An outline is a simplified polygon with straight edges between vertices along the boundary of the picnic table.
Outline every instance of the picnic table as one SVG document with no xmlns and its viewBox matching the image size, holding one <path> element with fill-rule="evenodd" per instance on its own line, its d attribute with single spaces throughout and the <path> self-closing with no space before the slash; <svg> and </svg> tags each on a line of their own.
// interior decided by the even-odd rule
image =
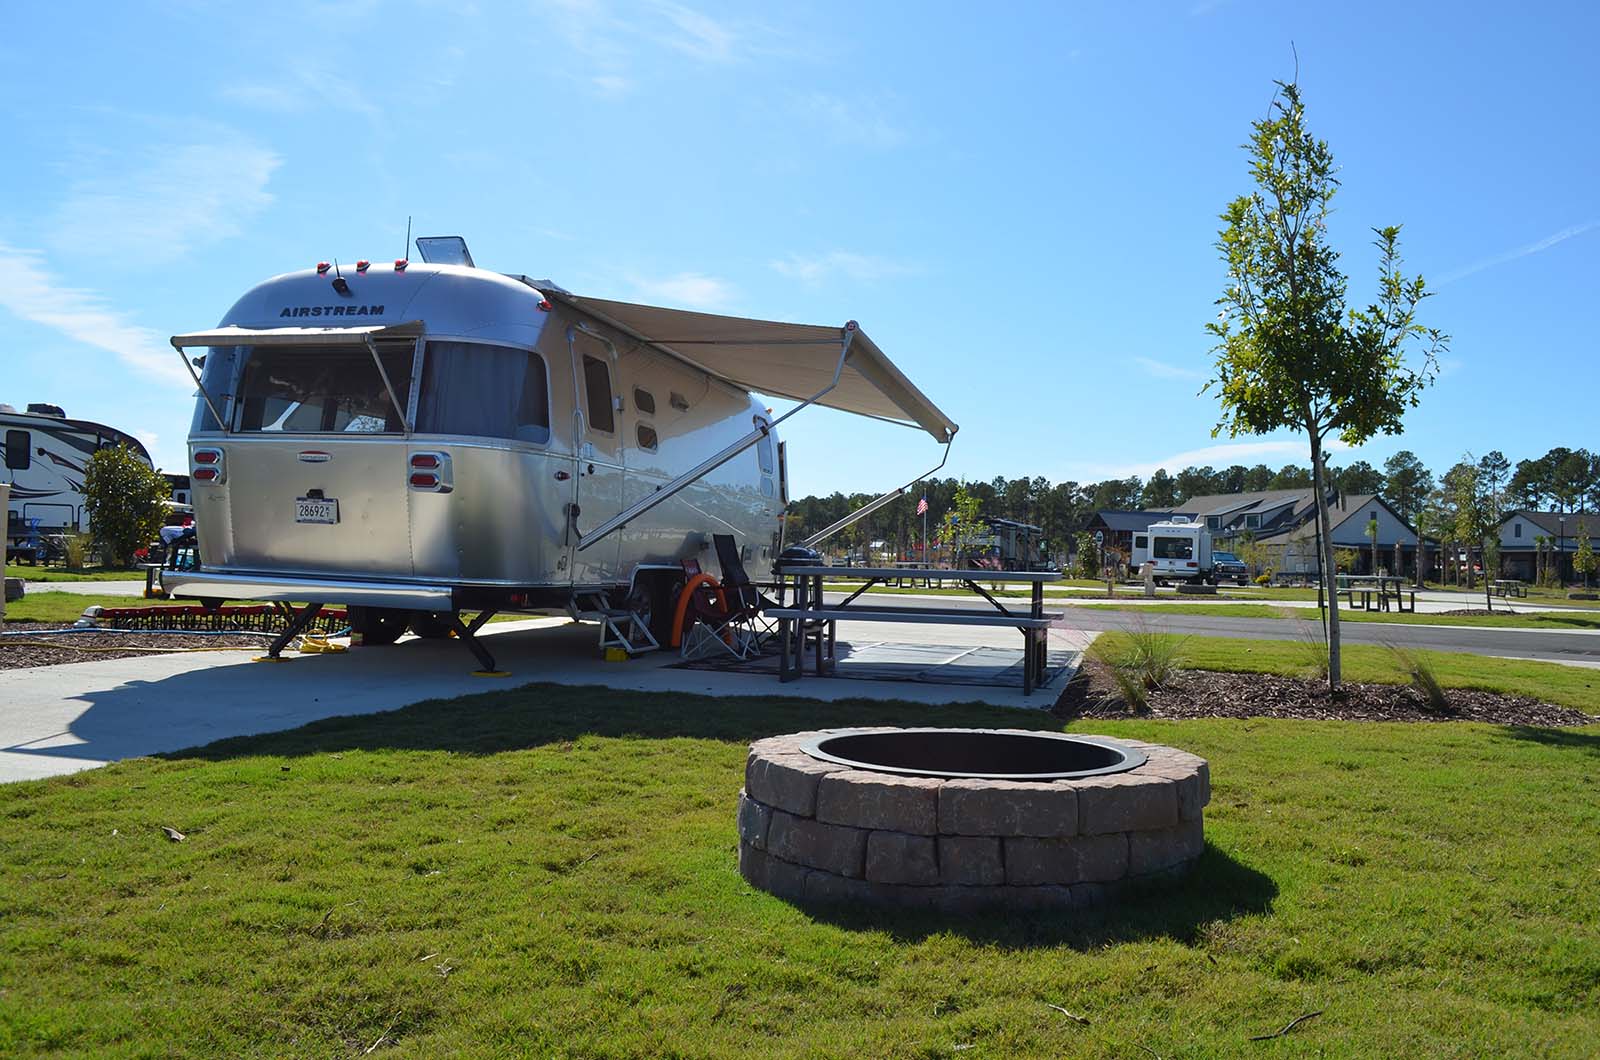
<svg viewBox="0 0 1600 1060">
<path fill-rule="evenodd" d="M 1415 589 L 1407 589 L 1408 581 L 1405 577 L 1390 575 L 1340 575 L 1336 583 L 1338 592 L 1346 596 L 1350 609 L 1390 611 L 1392 601 L 1394 611 L 1415 613 Z M 1356 603 L 1357 594 L 1361 595 L 1361 604 Z M 1405 601 L 1409 593 L 1409 607 Z"/>
<path fill-rule="evenodd" d="M 1525 598 L 1527 594 L 1527 584 L 1519 580 L 1511 579 L 1497 579 L 1492 581 L 1492 590 L 1495 596 Z"/>
<path fill-rule="evenodd" d="M 781 641 L 780 680 L 787 682 L 802 678 L 807 647 L 813 648 L 814 671 L 821 676 L 834 669 L 837 624 L 840 620 L 1017 628 L 1024 636 L 1023 688 L 1026 696 L 1044 679 L 1049 625 L 1061 615 L 1044 612 L 1043 583 L 1061 580 L 1061 572 L 1007 572 L 896 566 L 889 568 L 836 567 L 816 565 L 785 565 L 778 570 L 781 602 L 792 588 L 792 605 L 766 609 L 765 614 L 779 622 Z M 890 606 L 875 602 L 852 607 L 872 586 L 907 578 L 949 581 L 989 602 L 998 613 L 939 606 Z M 1031 585 L 1028 611 L 1010 610 L 978 582 Z M 824 582 L 829 579 L 865 580 L 841 602 L 829 606 L 824 599 Z"/>
</svg>

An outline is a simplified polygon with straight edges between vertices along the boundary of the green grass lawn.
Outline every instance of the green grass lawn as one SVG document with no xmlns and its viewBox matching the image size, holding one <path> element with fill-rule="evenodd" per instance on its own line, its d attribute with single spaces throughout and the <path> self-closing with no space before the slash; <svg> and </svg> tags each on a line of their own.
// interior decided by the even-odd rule
<svg viewBox="0 0 1600 1060">
<path fill-rule="evenodd" d="M 1352 610 L 1341 605 L 1339 611 L 1340 621 L 1523 628 L 1600 630 L 1600 616 L 1576 612 L 1535 612 L 1486 615 L 1446 615 Z M 1091 610 L 1111 610 L 1131 612 L 1241 618 L 1314 619 L 1318 613 L 1315 609 L 1274 607 L 1269 604 L 1184 604 L 1176 603 L 1130 604 L 1106 603 L 1078 605 Z"/>
<path fill-rule="evenodd" d="M 95 568 L 72 572 L 64 568 L 7 563 L 5 570 L 6 577 L 21 577 L 30 582 L 74 581 L 143 581 L 145 577 L 144 569 Z"/>
<path fill-rule="evenodd" d="M 24 621 L 71 622 L 80 617 L 86 608 L 96 605 L 108 608 L 179 604 L 184 601 L 155 600 L 131 596 L 92 595 L 57 591 L 30 591 L 20 600 L 6 604 L 5 612 L 7 620 Z"/>
<path fill-rule="evenodd" d="M 1445 688 L 1460 687 L 1531 696 L 1600 716 L 1600 670 L 1546 662 L 1479 656 L 1466 653 L 1416 650 L 1409 653 L 1428 663 Z M 1294 674 L 1304 671 L 1308 644 L 1296 641 L 1250 640 L 1223 637 L 1181 636 L 1181 667 L 1224 672 Z M 1410 683 L 1393 651 L 1381 645 L 1344 644 L 1341 650 L 1342 674 L 1348 681 L 1399 684 Z M 1127 634 L 1112 632 L 1097 637 L 1090 650 L 1104 660 L 1114 659 L 1129 645 Z M 1593 739 L 1600 745 L 1600 732 Z"/>
<path fill-rule="evenodd" d="M 1101 912 L 956 918 L 798 908 L 747 887 L 736 873 L 734 810 L 748 740 L 765 734 L 841 724 L 1051 725 L 1049 715 L 991 709 L 694 697 L 538 686 L 313 726 L 0 790 L 0 1054 L 123 1056 L 842 1056 L 976 1057 L 1591 1056 L 1600 1035 L 1599 735 L 1569 730 L 1240 720 L 1094 722 L 1092 730 L 1177 744 L 1210 759 L 1213 782 L 1205 856 L 1185 885 Z M 1311 1011 L 1322 1013 L 1275 1041 L 1249 1041 Z"/>
</svg>

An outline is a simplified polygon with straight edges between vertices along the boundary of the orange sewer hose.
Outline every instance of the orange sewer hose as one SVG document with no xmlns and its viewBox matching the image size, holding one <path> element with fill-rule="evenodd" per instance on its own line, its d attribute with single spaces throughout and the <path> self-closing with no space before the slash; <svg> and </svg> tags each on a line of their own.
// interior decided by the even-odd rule
<svg viewBox="0 0 1600 1060">
<path fill-rule="evenodd" d="M 669 646 L 674 649 L 681 647 L 681 643 L 685 618 L 689 603 L 696 589 L 702 585 L 709 585 L 714 592 L 720 606 L 726 611 L 727 607 L 724 593 L 717 579 L 708 573 L 700 573 L 690 577 L 680 595 L 676 605 Z"/>
</svg>

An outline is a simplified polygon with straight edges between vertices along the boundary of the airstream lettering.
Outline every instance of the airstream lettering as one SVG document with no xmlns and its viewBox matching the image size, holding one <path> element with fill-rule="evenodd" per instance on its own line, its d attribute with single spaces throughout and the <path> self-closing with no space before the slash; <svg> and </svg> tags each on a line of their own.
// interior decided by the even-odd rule
<svg viewBox="0 0 1600 1060">
<path fill-rule="evenodd" d="M 456 616 L 459 611 L 548 610 L 634 620 L 605 627 L 639 632 L 624 647 L 651 646 L 645 628 L 661 629 L 689 558 L 714 573 L 713 534 L 732 535 L 752 576 L 768 575 L 783 545 L 784 467 L 773 436 L 778 422 L 815 403 L 922 428 L 947 445 L 957 428 L 853 325 L 826 327 L 734 318 L 575 296 L 550 283 L 459 264 L 395 264 L 332 280 L 348 304 L 323 305 L 331 286 L 325 271 L 309 270 L 270 278 L 245 295 L 214 329 L 173 337 L 179 352 L 200 348 L 197 401 L 189 442 L 201 569 L 164 572 L 164 586 L 176 597 L 344 603 L 369 643 L 392 641 L 408 625 L 422 637 L 458 633 L 489 670 L 494 662 Z M 776 420 L 751 390 L 801 402 Z"/>
</svg>

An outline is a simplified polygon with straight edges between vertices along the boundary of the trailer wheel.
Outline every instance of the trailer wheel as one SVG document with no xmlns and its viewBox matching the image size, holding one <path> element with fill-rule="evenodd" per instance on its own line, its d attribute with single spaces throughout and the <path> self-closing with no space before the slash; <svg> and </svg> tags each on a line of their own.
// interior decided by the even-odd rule
<svg viewBox="0 0 1600 1060">
<path fill-rule="evenodd" d="M 406 630 L 409 617 L 408 612 L 394 609 L 352 605 L 346 608 L 352 632 L 361 636 L 364 644 L 370 646 L 392 645 Z"/>
<path fill-rule="evenodd" d="M 417 611 L 410 614 L 409 625 L 411 632 L 421 639 L 443 639 L 449 637 L 454 630 L 454 612 L 431 612 Z"/>
</svg>

